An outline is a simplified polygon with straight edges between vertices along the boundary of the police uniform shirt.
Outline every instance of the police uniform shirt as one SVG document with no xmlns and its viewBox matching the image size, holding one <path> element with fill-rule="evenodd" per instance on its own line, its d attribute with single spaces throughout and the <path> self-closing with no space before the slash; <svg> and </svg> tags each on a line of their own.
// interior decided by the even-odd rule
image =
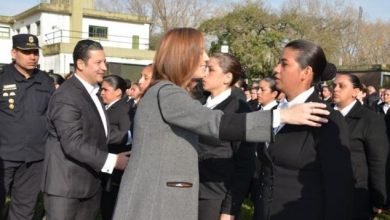
<svg viewBox="0 0 390 220">
<path fill-rule="evenodd" d="M 27 79 L 20 74 L 13 64 L 4 66 L 3 73 L 0 73 L 0 122 L 1 126 L 0 133 L 0 155 L 3 160 L 22 161 L 29 162 L 43 159 L 44 145 L 47 137 L 46 118 L 46 112 L 49 100 L 55 89 L 53 81 L 43 72 L 37 69 L 33 73 L 30 78 Z"/>
</svg>

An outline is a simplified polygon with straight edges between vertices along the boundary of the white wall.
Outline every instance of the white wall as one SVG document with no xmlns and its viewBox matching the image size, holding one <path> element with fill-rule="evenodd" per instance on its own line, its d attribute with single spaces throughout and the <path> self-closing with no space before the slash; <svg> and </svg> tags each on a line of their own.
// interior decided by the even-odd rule
<svg viewBox="0 0 390 220">
<path fill-rule="evenodd" d="M 62 54 L 50 56 L 46 56 L 45 58 L 41 60 L 41 64 L 40 69 L 47 71 L 52 70 L 53 70 L 54 73 L 58 73 L 62 75 L 69 73 L 70 69 L 70 64 L 74 63 L 73 62 L 73 59 L 72 54 L 66 54 L 62 53 Z M 153 61 L 149 60 L 144 60 L 128 59 L 112 57 L 106 57 L 107 62 L 110 63 L 110 62 L 117 63 L 128 64 L 143 65 L 147 65 L 151 63 Z"/>
<path fill-rule="evenodd" d="M 90 18 L 83 18 L 82 29 L 83 34 L 82 37 L 84 38 L 88 38 L 89 27 L 90 25 L 97 26 L 108 27 L 108 39 L 106 40 L 103 39 L 99 40 L 104 47 L 113 47 L 128 48 L 132 48 L 132 41 L 133 35 L 139 36 L 139 49 L 145 50 L 149 49 L 148 43 L 149 41 L 149 24 L 134 24 L 116 21 L 112 21 Z"/>
<path fill-rule="evenodd" d="M 7 63 L 11 63 L 11 57 L 12 41 L 13 40 L 9 39 L 0 38 L 0 46 L 1 50 L 0 63 L 7 64 Z"/>
<path fill-rule="evenodd" d="M 117 63 L 129 64 L 142 65 L 147 65 L 153 62 L 151 61 L 153 60 L 145 60 L 129 59 L 113 57 L 106 57 L 107 62 L 110 63 L 110 62 Z"/>
<path fill-rule="evenodd" d="M 42 60 L 40 68 L 41 69 L 46 71 L 53 70 L 54 73 L 58 73 L 62 75 L 64 75 L 70 72 L 70 64 L 74 62 L 73 61 L 72 54 L 67 54 L 63 53 L 58 55 L 47 56 Z"/>
<path fill-rule="evenodd" d="M 44 39 L 47 44 L 51 44 L 61 42 L 67 43 L 71 40 L 69 40 L 70 32 L 69 34 L 70 24 L 70 16 L 68 15 L 64 15 L 48 13 L 43 13 L 41 17 L 41 32 Z M 64 31 L 59 31 L 62 30 Z"/>
<path fill-rule="evenodd" d="M 0 44 L 1 52 L 0 59 L 0 63 L 4 64 L 11 63 L 11 55 L 10 55 L 12 47 L 12 37 L 13 33 L 10 29 L 10 34 L 9 38 L 4 38 L 0 37 Z M 1 27 L 10 28 L 10 25 L 1 23 L 0 24 Z"/>
<path fill-rule="evenodd" d="M 28 26 L 29 24 L 30 28 L 30 33 L 36 35 L 38 32 L 36 25 L 36 22 L 41 20 L 41 17 L 42 13 L 39 13 L 35 14 L 20 20 L 16 20 L 12 28 L 14 32 L 14 34 L 17 34 L 17 30 L 19 30 L 19 33 L 28 33 L 27 25 Z M 38 36 L 38 37 L 40 45 L 44 44 L 44 40 L 42 37 L 42 35 Z"/>
</svg>

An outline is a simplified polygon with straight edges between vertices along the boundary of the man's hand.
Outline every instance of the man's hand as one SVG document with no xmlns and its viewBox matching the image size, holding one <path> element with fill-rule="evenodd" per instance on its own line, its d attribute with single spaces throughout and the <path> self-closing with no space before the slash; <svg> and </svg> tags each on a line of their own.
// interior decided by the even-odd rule
<svg viewBox="0 0 390 220">
<path fill-rule="evenodd" d="M 124 170 L 126 168 L 131 152 L 129 151 L 125 152 L 123 152 L 116 155 L 118 156 L 117 159 L 115 167 L 115 169 L 122 170 Z"/>
</svg>

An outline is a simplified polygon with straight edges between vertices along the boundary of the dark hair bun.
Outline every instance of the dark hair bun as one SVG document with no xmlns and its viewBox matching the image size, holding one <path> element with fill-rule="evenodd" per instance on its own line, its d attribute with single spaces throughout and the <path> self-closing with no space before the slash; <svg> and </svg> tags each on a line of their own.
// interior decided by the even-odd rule
<svg viewBox="0 0 390 220">
<path fill-rule="evenodd" d="M 337 70 L 336 66 L 332 63 L 327 63 L 327 64 L 321 75 L 321 81 L 326 81 L 334 79 L 335 75 L 336 77 Z"/>
</svg>

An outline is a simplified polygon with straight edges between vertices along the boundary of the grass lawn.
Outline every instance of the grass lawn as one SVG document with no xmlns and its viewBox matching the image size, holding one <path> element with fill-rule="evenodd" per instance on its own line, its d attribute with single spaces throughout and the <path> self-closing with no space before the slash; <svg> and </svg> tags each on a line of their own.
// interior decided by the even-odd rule
<svg viewBox="0 0 390 220">
<path fill-rule="evenodd" d="M 253 206 L 250 200 L 248 199 L 247 198 L 241 208 L 241 212 L 239 218 L 239 220 L 252 220 L 253 212 Z M 35 214 L 33 220 L 42 220 L 44 213 L 43 202 L 41 194 L 36 205 Z M 376 216 L 373 220 L 390 220 L 390 210 Z M 7 198 L 6 203 L 7 204 L 10 202 L 9 198 Z M 2 217 L 6 213 L 2 213 L 4 214 L 0 217 L 0 219 L 4 219 Z M 97 219 L 97 220 L 101 219 L 99 215 Z"/>
</svg>

